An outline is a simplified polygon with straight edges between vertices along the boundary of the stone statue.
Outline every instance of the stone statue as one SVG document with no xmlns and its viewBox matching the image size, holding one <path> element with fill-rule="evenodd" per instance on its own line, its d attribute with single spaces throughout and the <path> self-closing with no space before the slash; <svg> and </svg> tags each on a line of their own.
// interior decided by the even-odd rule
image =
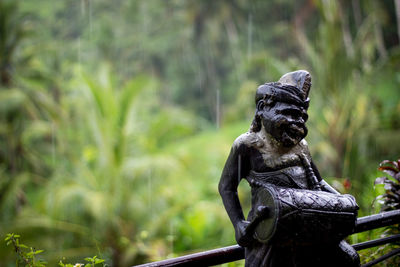
<svg viewBox="0 0 400 267">
<path fill-rule="evenodd" d="M 235 229 L 235 236 L 239 245 L 245 247 L 245 266 L 271 266 L 275 267 L 298 266 L 360 266 L 359 257 L 355 250 L 342 239 L 353 232 L 357 215 L 358 206 L 352 196 L 340 194 L 322 179 L 312 160 L 305 138 L 307 134 L 306 122 L 308 118 L 307 111 L 309 104 L 308 96 L 311 86 L 311 76 L 307 71 L 301 70 L 285 74 L 278 82 L 267 83 L 258 87 L 255 98 L 256 112 L 249 131 L 241 135 L 235 140 L 220 179 L 219 190 L 226 210 Z M 237 193 L 237 189 L 242 177 L 251 185 L 252 205 L 246 221 Z"/>
</svg>

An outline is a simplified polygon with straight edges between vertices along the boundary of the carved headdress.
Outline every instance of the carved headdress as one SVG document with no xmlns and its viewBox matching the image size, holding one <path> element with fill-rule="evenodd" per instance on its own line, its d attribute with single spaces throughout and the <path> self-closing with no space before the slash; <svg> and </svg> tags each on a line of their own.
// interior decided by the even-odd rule
<svg viewBox="0 0 400 267">
<path fill-rule="evenodd" d="M 303 70 L 299 70 L 297 71 L 291 72 L 284 75 L 280 78 L 278 82 L 272 82 L 259 86 L 256 92 L 255 101 L 257 105 L 259 100 L 263 99 L 268 102 L 272 102 L 276 101 L 281 102 L 287 102 L 291 103 L 308 108 L 309 99 L 308 97 L 311 86 L 311 75 L 307 71 Z"/>
</svg>

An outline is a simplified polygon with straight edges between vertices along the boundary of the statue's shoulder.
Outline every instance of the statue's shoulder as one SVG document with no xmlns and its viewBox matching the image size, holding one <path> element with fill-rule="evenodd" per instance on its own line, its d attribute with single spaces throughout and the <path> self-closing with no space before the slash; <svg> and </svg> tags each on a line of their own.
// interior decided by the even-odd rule
<svg viewBox="0 0 400 267">
<path fill-rule="evenodd" d="M 303 149 L 308 149 L 308 144 L 306 140 L 304 139 L 302 139 L 299 143 L 300 148 Z"/>
<path fill-rule="evenodd" d="M 232 147 L 235 149 L 243 149 L 252 147 L 257 146 L 257 144 L 261 141 L 259 137 L 256 133 L 249 131 L 247 132 L 242 134 L 238 137 L 236 139 L 234 142 Z"/>
<path fill-rule="evenodd" d="M 299 152 L 308 156 L 311 157 L 307 141 L 304 139 L 302 139 L 299 143 L 298 148 Z"/>
</svg>

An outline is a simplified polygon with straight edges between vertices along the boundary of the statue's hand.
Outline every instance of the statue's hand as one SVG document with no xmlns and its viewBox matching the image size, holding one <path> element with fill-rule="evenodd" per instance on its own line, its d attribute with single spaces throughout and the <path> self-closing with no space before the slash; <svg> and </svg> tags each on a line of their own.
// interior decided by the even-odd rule
<svg viewBox="0 0 400 267">
<path fill-rule="evenodd" d="M 249 246 L 253 241 L 253 233 L 252 231 L 248 231 L 248 226 L 250 223 L 250 222 L 243 220 L 242 220 L 238 222 L 235 227 L 235 237 L 238 244 L 243 247 Z"/>
</svg>

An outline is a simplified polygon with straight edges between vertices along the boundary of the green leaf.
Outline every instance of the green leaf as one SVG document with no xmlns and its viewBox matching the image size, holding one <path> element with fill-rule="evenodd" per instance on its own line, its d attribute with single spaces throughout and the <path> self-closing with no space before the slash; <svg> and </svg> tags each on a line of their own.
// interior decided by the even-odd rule
<svg viewBox="0 0 400 267">
<path fill-rule="evenodd" d="M 41 253 L 45 250 L 37 250 L 33 253 L 36 255 Z"/>
</svg>

